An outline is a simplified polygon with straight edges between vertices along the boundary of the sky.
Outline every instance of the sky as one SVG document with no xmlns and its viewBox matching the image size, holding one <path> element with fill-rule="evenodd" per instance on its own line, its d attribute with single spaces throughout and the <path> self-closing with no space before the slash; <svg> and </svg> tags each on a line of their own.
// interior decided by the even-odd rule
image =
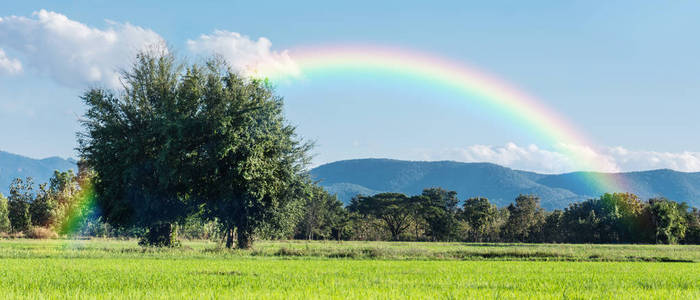
<svg viewBox="0 0 700 300">
<path fill-rule="evenodd" d="M 79 96 L 90 87 L 117 88 L 119 69 L 127 66 L 137 51 L 162 40 L 179 56 L 194 63 L 214 53 L 222 55 L 237 67 L 262 62 L 294 67 L 296 49 L 336 45 L 368 45 L 403 49 L 419 52 L 451 62 L 473 66 L 529 94 L 587 137 L 590 144 L 572 146 L 610 164 L 595 165 L 601 171 L 632 171 L 665 168 L 691 172 L 700 171 L 700 117 L 700 39 L 695 38 L 700 28 L 699 1 L 479 1 L 349 1 L 293 1 L 286 3 L 255 3 L 260 1 L 166 1 L 13 1 L 0 7 L 0 150 L 37 158 L 53 156 L 77 157 L 75 133 L 81 129 L 78 120 L 85 110 Z M 514 168 L 547 173 L 578 171 L 577 156 L 565 152 L 497 110 L 491 110 L 460 94 L 430 84 L 404 78 L 360 73 L 350 73 L 281 83 L 276 90 L 285 100 L 285 114 L 301 136 L 315 142 L 313 165 L 345 159 L 375 157 L 416 160 L 451 160 L 469 162 L 491 162 Z"/>
</svg>

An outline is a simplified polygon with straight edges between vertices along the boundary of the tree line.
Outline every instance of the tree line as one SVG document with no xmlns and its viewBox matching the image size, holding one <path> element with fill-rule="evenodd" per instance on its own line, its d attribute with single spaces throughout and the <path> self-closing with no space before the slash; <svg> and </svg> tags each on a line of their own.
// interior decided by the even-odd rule
<svg viewBox="0 0 700 300">
<path fill-rule="evenodd" d="M 410 196 L 399 193 L 381 193 L 369 196 L 357 195 L 348 206 L 316 184 L 309 184 L 305 194 L 272 225 L 261 226 L 251 235 L 264 239 L 427 241 L 552 243 L 637 243 L 660 244 L 700 244 L 700 211 L 685 204 L 662 198 L 652 198 L 644 202 L 634 194 L 624 193 L 605 194 L 597 198 L 570 204 L 566 209 L 547 211 L 540 207 L 540 199 L 533 195 L 520 195 L 508 206 L 499 208 L 484 197 L 474 197 L 459 201 L 456 192 L 437 187 L 424 189 L 421 194 Z M 15 180 L 10 187 L 10 194 L 7 198 L 0 194 L 0 232 L 15 233 L 23 232 L 32 237 L 49 237 L 57 235 L 41 235 L 41 232 L 106 237 L 142 237 L 148 235 L 150 228 L 134 225 L 128 227 L 111 225 L 95 211 L 84 212 L 77 232 L 66 232 L 64 221 L 65 215 L 74 210 L 84 182 L 84 171 L 75 176 L 71 170 L 64 172 L 56 171 L 48 183 L 41 184 L 34 192 L 31 178 Z M 227 226 L 205 216 L 205 212 L 201 210 L 176 224 L 170 235 L 193 239 L 208 239 L 229 243 L 230 233 Z"/>
<path fill-rule="evenodd" d="M 626 193 L 605 194 L 600 197 L 570 204 L 566 209 L 547 211 L 540 207 L 540 199 L 533 195 L 520 195 L 508 206 L 499 208 L 482 197 L 469 198 L 462 201 L 458 200 L 456 192 L 437 188 L 427 188 L 420 195 L 410 196 L 399 193 L 382 193 L 371 196 L 356 196 L 344 210 L 333 208 L 324 213 L 314 209 L 313 215 L 331 215 L 314 227 L 298 227 L 298 237 L 351 239 L 356 240 L 395 240 L 488 242 L 559 243 L 603 243 L 700 244 L 700 210 L 665 198 L 655 198 L 643 201 L 634 194 Z M 308 209 L 319 206 L 315 200 L 307 204 Z M 327 194 L 323 197 L 335 198 Z"/>
</svg>

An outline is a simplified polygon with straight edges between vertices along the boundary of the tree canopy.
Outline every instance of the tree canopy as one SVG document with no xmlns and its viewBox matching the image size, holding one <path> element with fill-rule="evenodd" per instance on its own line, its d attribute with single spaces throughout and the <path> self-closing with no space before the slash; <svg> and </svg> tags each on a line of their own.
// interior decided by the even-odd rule
<svg viewBox="0 0 700 300">
<path fill-rule="evenodd" d="M 144 243 L 169 246 L 172 241 L 173 226 L 198 210 L 204 210 L 209 218 L 218 220 L 228 232 L 237 231 L 238 247 L 248 248 L 253 232 L 293 199 L 298 186 L 304 183 L 302 172 L 310 145 L 302 142 L 296 137 L 294 127 L 288 125 L 282 114 L 282 100 L 265 81 L 244 78 L 232 71 L 221 61 L 212 58 L 203 66 L 178 64 L 172 53 L 140 53 L 131 69 L 123 73 L 124 89 L 121 93 L 97 88 L 88 90 L 82 97 L 88 109 L 82 122 L 84 130 L 79 137 L 81 155 L 95 172 L 95 190 L 103 215 L 109 223 L 126 226 L 135 225 L 149 228 Z"/>
</svg>

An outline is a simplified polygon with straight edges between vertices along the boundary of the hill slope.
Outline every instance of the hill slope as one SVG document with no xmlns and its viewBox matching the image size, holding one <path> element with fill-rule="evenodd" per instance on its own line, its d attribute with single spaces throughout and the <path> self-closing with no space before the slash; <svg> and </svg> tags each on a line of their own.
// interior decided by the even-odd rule
<svg viewBox="0 0 700 300">
<path fill-rule="evenodd" d="M 334 162 L 320 166 L 311 170 L 313 179 L 320 180 L 320 184 L 332 193 L 337 193 L 340 199 L 347 204 L 355 194 L 373 194 L 379 192 L 399 192 L 412 195 L 420 193 L 423 188 L 437 186 L 457 191 L 460 199 L 475 196 L 485 196 L 501 207 L 510 203 L 520 194 L 535 194 L 541 197 L 543 207 L 550 209 L 566 207 L 569 203 L 597 196 L 600 192 L 583 180 L 584 173 L 580 172 L 557 175 L 540 174 L 516 170 L 489 163 L 463 163 L 447 161 L 428 162 L 405 161 L 385 159 L 359 159 Z M 684 201 L 695 206 L 700 206 L 700 173 L 686 173 L 669 170 L 656 170 L 620 174 L 629 184 L 633 192 L 645 199 L 651 197 L 663 195 L 677 201 Z"/>
<path fill-rule="evenodd" d="M 40 183 L 47 182 L 49 178 L 53 175 L 54 170 L 64 171 L 71 169 L 77 172 L 76 162 L 69 159 L 68 160 L 57 157 L 53 157 L 42 159 L 34 159 L 18 155 L 0 151 L 0 193 L 7 195 L 9 190 L 9 186 L 14 178 L 19 178 L 32 177 L 35 183 Z"/>
</svg>

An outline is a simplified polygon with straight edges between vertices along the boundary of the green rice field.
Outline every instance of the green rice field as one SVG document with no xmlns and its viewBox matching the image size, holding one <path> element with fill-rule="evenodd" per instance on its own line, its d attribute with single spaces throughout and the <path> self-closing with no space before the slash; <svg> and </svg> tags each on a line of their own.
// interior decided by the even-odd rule
<svg viewBox="0 0 700 300">
<path fill-rule="evenodd" d="M 299 241 L 257 242 L 253 250 L 224 250 L 215 243 L 199 241 L 184 242 L 182 247 L 175 249 L 143 249 L 134 241 L 98 240 L 18 240 L 0 240 L 0 298 L 91 299 L 95 298 L 146 299 L 193 298 L 216 299 L 300 299 L 355 298 L 366 299 L 407 298 L 418 299 L 453 298 L 565 299 L 700 299 L 700 246 L 632 245 L 550 245 L 387 242 L 303 242 Z"/>
</svg>

